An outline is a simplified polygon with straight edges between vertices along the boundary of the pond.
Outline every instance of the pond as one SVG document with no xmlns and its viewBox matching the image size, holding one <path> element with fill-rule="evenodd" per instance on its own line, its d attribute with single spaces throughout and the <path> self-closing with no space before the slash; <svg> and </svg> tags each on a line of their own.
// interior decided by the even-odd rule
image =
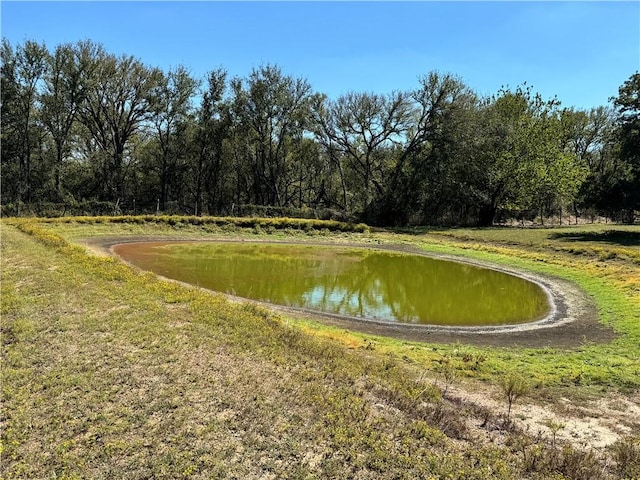
<svg viewBox="0 0 640 480">
<path fill-rule="evenodd" d="M 216 291 L 258 301 L 321 312 L 378 321 L 412 324 L 458 326 L 490 326 L 531 322 L 545 317 L 550 310 L 548 296 L 540 285 L 516 276 L 468 264 L 432 258 L 425 256 L 372 248 L 241 242 L 145 242 L 114 245 L 114 252 L 133 265 L 166 277 Z"/>
</svg>

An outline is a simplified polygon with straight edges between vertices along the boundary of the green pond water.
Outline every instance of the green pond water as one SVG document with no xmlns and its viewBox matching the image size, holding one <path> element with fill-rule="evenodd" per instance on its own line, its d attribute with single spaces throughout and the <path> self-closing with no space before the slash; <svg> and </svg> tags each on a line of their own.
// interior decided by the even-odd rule
<svg viewBox="0 0 640 480">
<path fill-rule="evenodd" d="M 113 250 L 128 262 L 161 275 L 216 291 L 270 303 L 380 321 L 419 324 L 461 326 L 497 325 L 530 322 L 544 317 L 550 310 L 547 296 L 539 285 L 505 273 L 464 264 L 421 256 L 375 249 L 264 243 L 180 243 L 136 243 L 116 245 Z"/>
</svg>

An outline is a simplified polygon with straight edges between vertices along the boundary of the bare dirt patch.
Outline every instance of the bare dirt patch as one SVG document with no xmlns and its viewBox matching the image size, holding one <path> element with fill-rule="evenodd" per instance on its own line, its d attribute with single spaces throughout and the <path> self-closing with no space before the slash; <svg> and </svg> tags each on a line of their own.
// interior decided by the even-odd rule
<svg viewBox="0 0 640 480">
<path fill-rule="evenodd" d="M 527 399 L 514 403 L 511 414 L 512 421 L 519 428 L 534 436 L 542 436 L 549 439 L 555 434 L 557 441 L 565 441 L 582 448 L 602 449 L 627 436 L 640 433 L 640 393 L 623 396 L 618 393 L 609 393 L 602 397 L 595 399 L 581 400 L 579 405 L 566 398 L 562 398 L 549 403 Z M 506 412 L 506 401 L 500 388 L 482 383 L 469 381 L 449 387 L 448 399 L 485 408 L 492 412 Z"/>
</svg>

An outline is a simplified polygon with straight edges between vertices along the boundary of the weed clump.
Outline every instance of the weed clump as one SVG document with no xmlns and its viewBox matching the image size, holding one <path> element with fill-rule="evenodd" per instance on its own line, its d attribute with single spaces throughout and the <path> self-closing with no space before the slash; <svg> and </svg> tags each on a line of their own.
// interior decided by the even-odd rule
<svg viewBox="0 0 640 480">
<path fill-rule="evenodd" d="M 593 450 L 576 449 L 570 444 L 565 442 L 560 445 L 553 441 L 549 443 L 541 438 L 534 438 L 517 432 L 511 436 L 507 443 L 514 453 L 520 454 L 521 462 L 520 467 L 523 473 L 529 478 L 549 479 L 550 478 L 578 480 L 588 479 L 595 480 L 610 478 L 606 473 L 606 469 L 599 460 Z"/>
<path fill-rule="evenodd" d="M 616 473 L 622 478 L 635 479 L 640 478 L 640 437 L 627 437 L 616 442 L 612 445 L 609 448 L 616 463 Z"/>
</svg>

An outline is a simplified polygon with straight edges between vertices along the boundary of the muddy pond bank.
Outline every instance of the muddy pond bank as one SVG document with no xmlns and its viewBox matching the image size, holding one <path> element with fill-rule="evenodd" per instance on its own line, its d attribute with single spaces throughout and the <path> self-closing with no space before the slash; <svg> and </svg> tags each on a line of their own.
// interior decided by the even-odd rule
<svg viewBox="0 0 640 480">
<path fill-rule="evenodd" d="M 593 301 L 573 283 L 562 279 L 450 255 L 436 255 L 425 252 L 417 247 L 404 244 L 379 245 L 373 244 L 318 242 L 286 242 L 270 240 L 258 241 L 239 238 L 210 239 L 161 236 L 122 236 L 118 237 L 94 237 L 80 242 L 98 255 L 115 255 L 111 249 L 116 244 L 136 242 L 232 242 L 244 241 L 256 243 L 299 243 L 307 245 L 370 248 L 395 251 L 465 263 L 492 269 L 518 276 L 537 283 L 546 289 L 554 306 L 552 313 L 541 321 L 524 324 L 489 327 L 443 327 L 427 325 L 415 325 L 378 322 L 352 317 L 264 303 L 227 295 L 230 300 L 261 304 L 286 316 L 310 318 L 328 325 L 373 335 L 386 336 L 413 342 L 440 343 L 453 343 L 457 342 L 482 346 L 512 347 L 517 346 L 533 348 L 548 347 L 575 348 L 587 343 L 604 343 L 615 339 L 615 332 L 598 322 L 598 315 Z"/>
</svg>

